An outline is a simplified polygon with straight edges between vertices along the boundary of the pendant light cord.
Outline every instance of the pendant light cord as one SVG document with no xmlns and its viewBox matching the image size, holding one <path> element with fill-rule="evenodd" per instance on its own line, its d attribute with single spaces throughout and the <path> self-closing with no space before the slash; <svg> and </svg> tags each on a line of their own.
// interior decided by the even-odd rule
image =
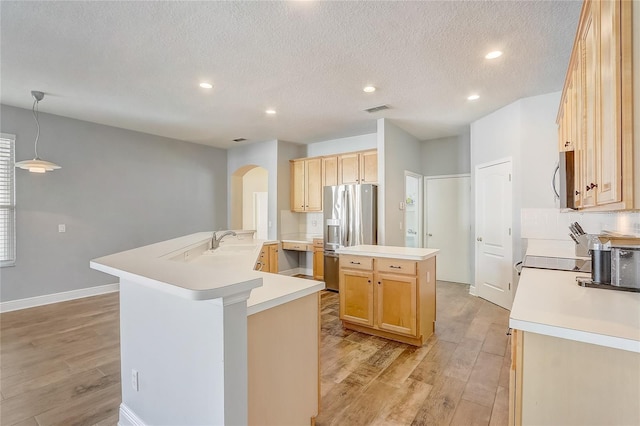
<svg viewBox="0 0 640 426">
<path fill-rule="evenodd" d="M 39 159 L 37 150 L 37 146 L 40 132 L 40 129 L 38 117 L 38 100 L 34 98 L 34 102 L 32 107 L 32 111 L 36 124 L 37 128 L 37 132 L 35 142 L 35 159 Z"/>
</svg>

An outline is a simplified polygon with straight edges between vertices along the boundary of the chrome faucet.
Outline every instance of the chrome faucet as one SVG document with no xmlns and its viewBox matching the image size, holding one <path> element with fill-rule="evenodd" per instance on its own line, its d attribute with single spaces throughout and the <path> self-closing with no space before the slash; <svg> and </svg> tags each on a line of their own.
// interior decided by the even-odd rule
<svg viewBox="0 0 640 426">
<path fill-rule="evenodd" d="M 217 237 L 216 233 L 214 230 L 211 242 L 211 249 L 214 250 L 218 248 L 223 238 L 228 235 L 236 236 L 236 232 L 228 230 L 230 231 L 226 231 L 219 237 Z"/>
</svg>

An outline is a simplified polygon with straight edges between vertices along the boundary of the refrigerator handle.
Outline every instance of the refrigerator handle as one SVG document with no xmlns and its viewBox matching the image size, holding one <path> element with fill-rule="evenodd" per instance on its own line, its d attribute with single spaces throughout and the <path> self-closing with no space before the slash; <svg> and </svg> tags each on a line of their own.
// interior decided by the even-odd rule
<svg viewBox="0 0 640 426">
<path fill-rule="evenodd" d="M 350 246 L 350 215 L 350 209 L 348 193 L 348 187 L 345 187 L 343 194 L 343 230 L 342 228 L 343 234 L 343 246 Z"/>
</svg>

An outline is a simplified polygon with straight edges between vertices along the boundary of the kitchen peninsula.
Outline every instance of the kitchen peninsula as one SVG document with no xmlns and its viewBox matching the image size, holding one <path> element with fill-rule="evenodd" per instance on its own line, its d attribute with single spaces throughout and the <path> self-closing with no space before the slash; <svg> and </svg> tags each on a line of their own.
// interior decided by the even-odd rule
<svg viewBox="0 0 640 426">
<path fill-rule="evenodd" d="M 576 277 L 589 275 L 581 272 L 523 268 L 510 316 L 510 326 L 512 330 L 512 363 L 510 377 L 510 424 L 536 425 L 549 424 L 640 425 L 640 294 L 620 291 L 580 287 L 576 281 Z M 559 249 L 543 241 L 528 240 L 527 255 L 559 257 L 574 257 L 571 252 Z"/>
<path fill-rule="evenodd" d="M 225 238 L 218 249 L 211 251 L 211 232 L 194 234 L 92 260 L 91 268 L 120 277 L 120 321 L 122 400 L 119 425 L 170 424 L 191 425 L 212 424 L 309 424 L 318 411 L 318 344 L 319 330 L 318 293 L 325 283 L 261 272 L 253 270 L 264 242 L 240 235 Z"/>
</svg>

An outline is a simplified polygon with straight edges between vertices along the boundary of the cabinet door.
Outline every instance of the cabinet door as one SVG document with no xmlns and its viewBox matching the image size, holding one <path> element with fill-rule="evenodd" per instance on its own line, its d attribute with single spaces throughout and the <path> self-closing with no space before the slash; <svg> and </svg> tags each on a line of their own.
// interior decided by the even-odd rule
<svg viewBox="0 0 640 426">
<path fill-rule="evenodd" d="M 378 274 L 376 278 L 377 298 L 376 302 L 377 310 L 377 324 L 378 328 L 396 333 L 400 333 L 415 336 L 417 335 L 417 298 L 416 277 L 387 274 Z"/>
<path fill-rule="evenodd" d="M 591 7 L 599 10 L 600 60 L 599 65 L 599 128 L 600 132 L 596 137 L 596 201 L 598 205 L 606 204 L 621 201 L 621 154 L 622 144 L 621 125 L 622 121 L 621 114 L 621 84 L 620 1 L 603 1 L 594 3 Z"/>
<path fill-rule="evenodd" d="M 274 273 L 278 273 L 278 244 L 273 244 L 267 247 L 269 247 L 269 272 Z"/>
<path fill-rule="evenodd" d="M 254 269 L 259 271 L 266 272 L 270 272 L 269 267 L 269 255 L 268 246 L 263 245 L 260 252 L 256 265 Z"/>
<path fill-rule="evenodd" d="M 304 211 L 322 211 L 322 158 L 312 158 L 305 161 L 305 177 L 306 181 L 305 186 L 305 204 Z"/>
<path fill-rule="evenodd" d="M 304 160 L 291 161 L 291 210 L 297 212 L 304 211 L 305 195 L 305 164 Z"/>
<path fill-rule="evenodd" d="M 378 170 L 377 151 L 370 151 L 368 152 L 364 152 L 360 154 L 359 169 L 359 183 L 378 183 Z"/>
<path fill-rule="evenodd" d="M 597 116 L 598 106 L 599 57 L 598 52 L 597 14 L 598 8 L 593 5 L 597 3 L 584 3 L 587 9 L 584 29 L 581 35 L 583 61 L 583 71 L 584 112 L 585 116 L 583 132 L 584 131 L 582 170 L 582 186 L 579 191 L 583 191 L 582 202 L 582 207 L 591 207 L 596 205 L 595 189 L 596 181 L 595 167 L 596 163 L 596 138 L 599 133 Z"/>
<path fill-rule="evenodd" d="M 582 83 L 583 79 L 582 72 L 583 61 L 581 55 L 577 55 L 575 65 L 572 71 L 572 75 L 574 94 L 573 122 L 574 144 L 574 205 L 577 209 L 582 207 L 582 195 L 584 192 L 582 176 L 583 163 L 584 159 L 584 140 L 583 135 L 584 119 L 583 110 L 584 104 L 583 95 L 584 95 Z M 582 51 L 580 40 L 578 43 L 578 50 Z"/>
<path fill-rule="evenodd" d="M 359 183 L 359 155 L 356 153 L 351 153 L 349 154 L 344 154 L 339 156 L 338 169 L 338 184 L 355 184 Z"/>
<path fill-rule="evenodd" d="M 323 186 L 333 186 L 338 185 L 338 159 L 337 155 L 332 157 L 323 157 L 322 162 Z"/>
<path fill-rule="evenodd" d="M 324 255 L 323 250 L 319 249 L 314 249 L 313 262 L 313 276 L 315 280 L 324 280 Z"/>
<path fill-rule="evenodd" d="M 371 272 L 348 270 L 341 268 L 339 274 L 340 315 L 340 319 L 345 321 L 368 326 L 373 326 L 374 322 L 373 318 L 374 314 L 373 301 L 373 273 Z"/>
<path fill-rule="evenodd" d="M 513 328 L 511 338 L 511 362 L 509 380 L 509 416 L 508 425 L 522 425 L 522 375 L 523 345 L 523 332 Z"/>
</svg>

